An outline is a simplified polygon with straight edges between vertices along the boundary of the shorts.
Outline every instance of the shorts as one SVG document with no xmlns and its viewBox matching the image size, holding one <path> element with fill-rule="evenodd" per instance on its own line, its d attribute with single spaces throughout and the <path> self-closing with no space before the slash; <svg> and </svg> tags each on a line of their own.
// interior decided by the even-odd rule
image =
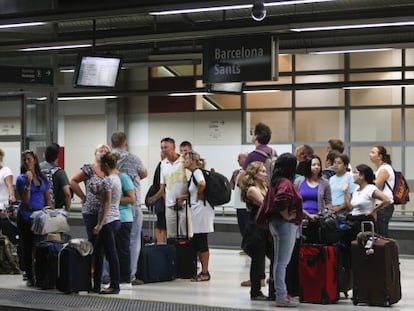
<svg viewBox="0 0 414 311">
<path fill-rule="evenodd" d="M 163 211 L 156 214 L 157 215 L 157 219 L 155 227 L 160 230 L 166 230 L 166 220 L 165 211 Z"/>
<path fill-rule="evenodd" d="M 205 252 L 209 250 L 207 237 L 207 233 L 194 233 L 192 241 L 193 243 L 193 247 L 195 248 L 196 252 Z"/>
</svg>

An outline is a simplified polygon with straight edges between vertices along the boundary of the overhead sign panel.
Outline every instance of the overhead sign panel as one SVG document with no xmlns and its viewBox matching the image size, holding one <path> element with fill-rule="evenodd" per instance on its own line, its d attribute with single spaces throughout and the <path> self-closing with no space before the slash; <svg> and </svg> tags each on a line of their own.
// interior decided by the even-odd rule
<svg viewBox="0 0 414 311">
<path fill-rule="evenodd" d="M 0 76 L 0 83 L 19 83 L 40 84 L 44 84 L 53 85 L 53 70 L 50 68 L 44 68 L 24 67 L 4 66 L 0 66 L 0 72 L 2 73 Z"/>
<path fill-rule="evenodd" d="M 216 39 L 208 41 L 203 50 L 203 83 L 209 83 L 241 82 L 246 81 L 268 81 L 277 79 L 277 43 L 271 35 L 264 35 L 263 36 L 241 37 Z"/>
</svg>

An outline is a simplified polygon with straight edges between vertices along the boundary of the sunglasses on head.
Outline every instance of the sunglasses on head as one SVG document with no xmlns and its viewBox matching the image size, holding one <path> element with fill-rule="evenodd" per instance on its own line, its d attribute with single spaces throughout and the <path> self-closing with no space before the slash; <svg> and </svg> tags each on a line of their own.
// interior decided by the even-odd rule
<svg viewBox="0 0 414 311">
<path fill-rule="evenodd" d="M 30 154 L 34 156 L 35 154 L 36 153 L 32 150 L 26 150 L 22 152 L 22 155 L 25 155 Z"/>
</svg>

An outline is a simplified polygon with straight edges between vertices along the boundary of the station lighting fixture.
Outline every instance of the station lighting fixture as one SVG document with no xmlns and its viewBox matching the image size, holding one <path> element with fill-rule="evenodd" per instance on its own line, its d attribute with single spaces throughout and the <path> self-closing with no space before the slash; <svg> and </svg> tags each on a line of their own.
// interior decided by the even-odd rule
<svg viewBox="0 0 414 311">
<path fill-rule="evenodd" d="M 171 15 L 191 13 L 207 12 L 218 11 L 232 10 L 241 9 L 250 9 L 254 6 L 250 2 L 249 4 L 229 5 L 223 6 L 201 7 L 188 8 L 171 10 L 151 12 L 148 14 L 153 15 L 159 15 L 157 16 L 166 15 Z M 337 1 L 335 0 L 289 0 L 285 1 L 281 1 L 269 2 L 263 3 L 264 7 L 301 4 L 306 4 L 322 2 Z"/>
<path fill-rule="evenodd" d="M 18 28 L 22 27 L 26 27 L 41 26 L 47 24 L 44 22 L 28 22 L 26 23 L 20 23 L 8 24 L 0 25 L 0 29 Z"/>
<path fill-rule="evenodd" d="M 21 51 L 31 51 L 29 52 L 36 51 L 42 51 L 55 50 L 68 49 L 83 48 L 92 47 L 92 44 L 77 44 L 75 45 L 70 45 L 52 46 L 33 47 L 26 48 L 22 48 L 18 50 Z"/>
<path fill-rule="evenodd" d="M 311 27 L 297 28 L 293 28 L 289 30 L 297 32 L 322 31 L 337 30 L 360 29 L 368 28 L 387 27 L 410 26 L 414 25 L 414 21 L 401 21 L 397 22 L 375 23 L 356 24 L 348 25 L 339 25 L 321 26 Z"/>
</svg>

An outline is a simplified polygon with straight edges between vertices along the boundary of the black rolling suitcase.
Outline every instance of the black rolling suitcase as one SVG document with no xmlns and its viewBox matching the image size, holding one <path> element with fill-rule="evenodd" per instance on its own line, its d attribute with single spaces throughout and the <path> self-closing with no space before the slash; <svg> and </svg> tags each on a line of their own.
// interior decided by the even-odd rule
<svg viewBox="0 0 414 311">
<path fill-rule="evenodd" d="M 146 283 L 159 282 L 166 281 L 170 281 L 176 278 L 176 266 L 175 268 L 176 255 L 174 246 L 165 244 L 163 245 L 147 244 L 149 245 L 144 245 L 141 251 L 137 275 L 139 279 Z"/>
<path fill-rule="evenodd" d="M 44 289 L 54 289 L 56 286 L 57 273 L 58 261 L 58 255 L 60 251 L 63 247 L 63 243 L 57 242 L 46 241 L 42 241 L 36 246 L 35 251 L 34 271 L 35 273 L 35 286 Z"/>
<path fill-rule="evenodd" d="M 56 286 L 58 290 L 68 294 L 75 292 L 85 291 L 89 292 L 91 289 L 91 276 L 92 256 L 88 254 L 84 256 L 80 254 L 78 250 L 73 247 L 67 246 L 60 251 L 58 258 L 58 273 L 57 284 Z"/>
<path fill-rule="evenodd" d="M 192 244 L 192 240 L 189 238 L 188 233 L 189 226 L 188 225 L 188 212 L 187 212 L 190 207 L 186 204 L 185 208 L 186 226 L 186 236 L 182 237 L 178 235 L 179 231 L 178 212 L 177 208 L 177 238 L 168 238 L 167 243 L 175 246 L 176 252 L 176 274 L 177 278 L 188 279 L 195 277 L 197 272 L 197 254 Z"/>
<path fill-rule="evenodd" d="M 374 234 L 374 226 L 373 222 L 361 222 L 362 232 L 358 235 L 357 240 L 352 241 L 351 248 L 353 279 L 353 304 L 365 303 L 370 305 L 389 306 L 397 302 L 401 299 L 401 290 L 398 247 L 396 241 L 388 238 L 384 238 Z M 364 226 L 368 224 L 371 228 L 370 232 L 364 231 Z"/>
<path fill-rule="evenodd" d="M 152 243 L 143 245 L 140 254 L 138 262 L 138 267 L 136 277 L 146 283 L 169 281 L 176 279 L 176 251 L 174 246 L 165 244 L 159 245 Z M 150 219 L 149 222 L 152 223 L 152 233 L 154 237 L 154 223 L 155 219 Z M 151 215 L 155 216 L 155 213 Z"/>
</svg>

